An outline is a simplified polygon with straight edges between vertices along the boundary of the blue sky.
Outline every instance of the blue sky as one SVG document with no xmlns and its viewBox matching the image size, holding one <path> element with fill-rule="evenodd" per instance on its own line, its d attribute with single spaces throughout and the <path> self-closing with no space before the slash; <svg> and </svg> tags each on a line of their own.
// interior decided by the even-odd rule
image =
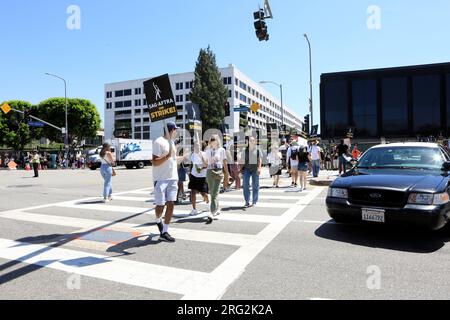
<svg viewBox="0 0 450 320">
<path fill-rule="evenodd" d="M 63 83 L 44 75 L 45 71 L 57 74 L 68 80 L 68 96 L 90 99 L 98 108 L 103 118 L 104 101 L 103 88 L 105 83 L 141 78 L 162 74 L 192 71 L 200 49 L 209 45 L 216 54 L 220 68 L 232 63 L 255 80 L 269 80 L 284 83 L 285 103 L 302 116 L 308 112 L 309 83 L 308 47 L 302 33 L 308 33 L 313 47 L 313 65 L 315 112 L 315 123 L 319 120 L 319 86 L 321 73 L 349 70 L 444 62 L 450 61 L 450 45 L 448 34 L 450 27 L 450 0 L 344 0 L 340 1 L 328 0 L 305 1 L 301 0 L 270 0 L 275 19 L 268 21 L 270 42 L 259 42 L 254 33 L 252 14 L 264 0 L 128 0 L 69 0 L 10 1 L 2 0 L 0 4 L 1 19 L 0 36 L 1 43 L 0 64 L 0 100 L 20 99 L 37 103 L 49 97 L 63 96 Z M 65 12 L 70 5 L 78 5 L 81 10 L 81 30 L 69 30 L 65 24 L 70 15 Z M 381 30 L 370 30 L 367 26 L 369 5 L 377 5 L 381 10 Z M 277 88 L 267 87 L 277 96 Z"/>
</svg>

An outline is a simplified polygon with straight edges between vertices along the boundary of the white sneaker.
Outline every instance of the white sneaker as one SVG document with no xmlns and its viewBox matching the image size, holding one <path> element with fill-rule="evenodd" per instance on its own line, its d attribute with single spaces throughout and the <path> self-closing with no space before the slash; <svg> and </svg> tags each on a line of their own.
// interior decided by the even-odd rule
<svg viewBox="0 0 450 320">
<path fill-rule="evenodd" d="M 105 203 L 109 202 L 111 200 L 107 199 L 103 199 L 102 202 Z"/>
<path fill-rule="evenodd" d="M 218 211 L 214 213 L 213 214 L 214 217 L 218 217 L 221 213 L 221 211 Z"/>
<path fill-rule="evenodd" d="M 191 216 L 195 216 L 199 214 L 199 212 L 195 209 L 193 209 L 189 215 Z"/>
</svg>

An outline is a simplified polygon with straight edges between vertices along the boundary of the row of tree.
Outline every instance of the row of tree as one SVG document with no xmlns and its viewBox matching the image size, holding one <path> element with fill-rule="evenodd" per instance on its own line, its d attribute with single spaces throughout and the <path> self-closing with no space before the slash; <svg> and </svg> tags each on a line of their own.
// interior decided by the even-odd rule
<svg viewBox="0 0 450 320">
<path fill-rule="evenodd" d="M 41 128 L 33 127 L 29 125 L 30 121 L 37 122 L 27 117 L 27 114 L 34 116 L 61 128 L 65 127 L 65 98 L 50 98 L 34 106 L 29 102 L 17 100 L 6 101 L 13 109 L 24 111 L 25 115 L 18 112 L 10 111 L 7 115 L 0 111 L 0 146 L 11 148 L 16 151 L 23 150 L 31 141 L 46 138 L 53 142 L 64 142 L 64 136 L 60 131 L 48 126 Z M 84 138 L 94 138 L 101 125 L 101 121 L 100 116 L 95 106 L 88 100 L 75 98 L 67 100 L 69 135 L 69 144 L 75 148 Z"/>
</svg>

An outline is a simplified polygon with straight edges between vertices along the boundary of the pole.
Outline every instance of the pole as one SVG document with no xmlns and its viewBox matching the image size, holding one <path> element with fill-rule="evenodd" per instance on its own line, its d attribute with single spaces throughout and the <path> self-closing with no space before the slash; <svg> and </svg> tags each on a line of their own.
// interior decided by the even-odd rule
<svg viewBox="0 0 450 320">
<path fill-rule="evenodd" d="M 53 74 L 47 73 L 46 74 L 46 75 L 55 77 L 63 81 L 64 82 L 65 90 L 65 140 L 64 142 L 65 146 L 66 156 L 68 156 L 68 146 L 69 142 L 68 133 L 69 135 L 68 128 L 68 112 L 67 93 L 67 84 L 65 79 L 59 76 Z"/>
<path fill-rule="evenodd" d="M 310 116 L 311 114 L 310 128 L 308 128 L 311 133 L 312 126 L 314 126 L 313 113 L 313 92 L 312 73 L 312 55 L 311 44 L 307 34 L 303 34 L 306 39 L 308 43 L 309 49 L 309 54 L 310 74 Z"/>
</svg>

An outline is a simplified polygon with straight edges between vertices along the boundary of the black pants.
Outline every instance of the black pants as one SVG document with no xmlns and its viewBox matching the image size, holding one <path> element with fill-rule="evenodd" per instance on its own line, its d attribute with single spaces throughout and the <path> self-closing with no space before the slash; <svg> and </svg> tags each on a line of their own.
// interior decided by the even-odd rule
<svg viewBox="0 0 450 320">
<path fill-rule="evenodd" d="M 37 163 L 33 163 L 34 177 L 39 177 L 38 168 L 39 168 L 39 164 Z"/>
</svg>

